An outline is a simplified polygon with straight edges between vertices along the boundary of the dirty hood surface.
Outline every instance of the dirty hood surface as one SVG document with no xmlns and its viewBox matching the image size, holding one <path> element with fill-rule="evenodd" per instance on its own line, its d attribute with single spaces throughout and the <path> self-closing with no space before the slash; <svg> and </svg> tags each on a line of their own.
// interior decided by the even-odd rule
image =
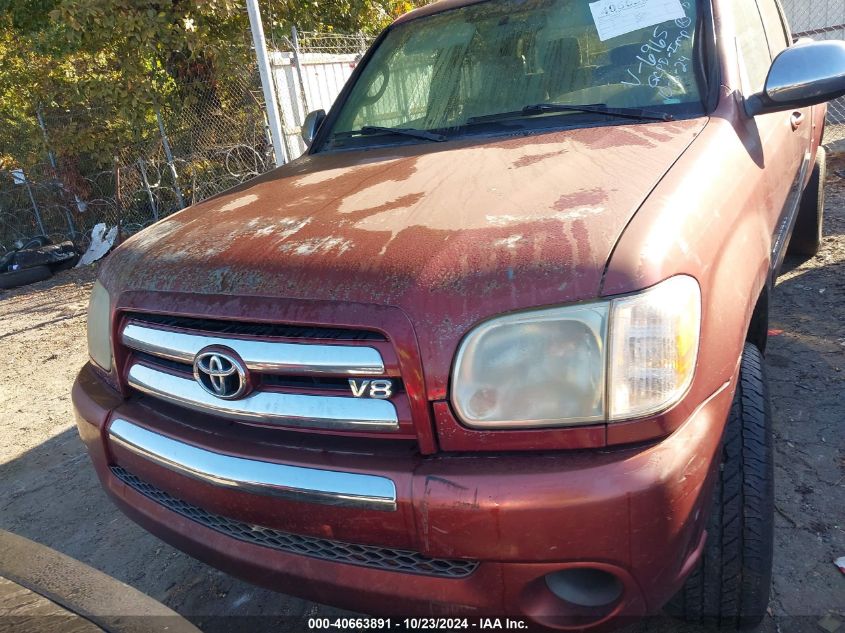
<svg viewBox="0 0 845 633">
<path fill-rule="evenodd" d="M 597 296 L 605 264 L 622 231 L 654 186 L 704 127 L 706 118 L 686 121 L 592 128 L 502 139 L 428 144 L 309 156 L 171 217 L 128 240 L 109 260 L 100 277 L 113 294 L 133 290 L 325 300 L 399 306 L 411 318 L 420 339 L 443 337 L 444 330 L 456 333 L 439 342 L 450 348 L 471 324 L 494 314 L 522 308 L 568 302 Z"/>
</svg>

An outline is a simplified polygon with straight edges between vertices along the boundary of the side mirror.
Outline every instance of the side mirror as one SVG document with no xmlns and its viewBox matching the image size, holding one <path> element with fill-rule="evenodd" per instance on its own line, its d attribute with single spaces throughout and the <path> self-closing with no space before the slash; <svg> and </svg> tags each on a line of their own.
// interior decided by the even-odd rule
<svg viewBox="0 0 845 633">
<path fill-rule="evenodd" d="M 326 111 L 322 110 L 311 111 L 306 117 L 301 129 L 301 137 L 309 147 L 313 142 L 322 124 L 326 118 Z"/>
<path fill-rule="evenodd" d="M 845 41 L 830 40 L 816 42 L 800 43 L 781 52 L 773 62 L 763 92 L 747 98 L 747 109 L 750 116 L 809 106 L 829 101 L 845 95 Z"/>
</svg>

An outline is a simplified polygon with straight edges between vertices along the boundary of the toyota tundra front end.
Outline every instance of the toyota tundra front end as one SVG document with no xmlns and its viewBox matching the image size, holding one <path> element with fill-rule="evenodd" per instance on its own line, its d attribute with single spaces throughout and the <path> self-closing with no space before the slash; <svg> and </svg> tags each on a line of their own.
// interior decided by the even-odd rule
<svg viewBox="0 0 845 633">
<path fill-rule="evenodd" d="M 725 626 L 759 622 L 766 610 L 771 570 L 771 430 L 762 366 L 769 292 L 789 241 L 811 248 L 825 153 L 818 148 L 825 108 L 811 105 L 834 93 L 832 79 L 789 85 L 815 58 L 845 62 L 845 46 L 791 45 L 774 0 L 755 1 L 656 2 L 624 19 L 575 0 L 446 0 L 402 17 L 371 47 L 331 112 L 310 115 L 302 131 L 311 146 L 302 159 L 177 214 L 132 237 L 109 257 L 93 290 L 89 318 L 90 360 L 72 390 L 80 431 L 104 487 L 120 509 L 155 535 L 216 567 L 266 587 L 359 612 L 392 616 L 513 616 L 533 625 L 581 630 L 670 608 L 689 619 L 715 618 Z M 760 37 L 743 57 L 743 20 L 760 21 Z M 767 87 L 756 86 L 751 54 L 766 57 Z"/>
</svg>

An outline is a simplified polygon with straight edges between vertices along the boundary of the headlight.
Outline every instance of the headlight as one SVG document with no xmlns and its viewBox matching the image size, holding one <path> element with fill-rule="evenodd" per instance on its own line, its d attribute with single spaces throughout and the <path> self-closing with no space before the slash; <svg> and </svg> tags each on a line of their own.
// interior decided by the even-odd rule
<svg viewBox="0 0 845 633">
<path fill-rule="evenodd" d="M 484 429 L 558 427 L 635 418 L 667 409 L 681 399 L 691 383 L 697 358 L 701 305 L 700 288 L 692 277 L 678 276 L 634 296 L 584 305 L 531 311 L 499 317 L 482 324 L 466 337 L 458 352 L 452 384 L 452 402 L 460 419 L 469 427 Z"/>
<path fill-rule="evenodd" d="M 605 351 L 607 304 L 541 310 L 505 316 L 487 322 L 470 333 L 459 350 L 453 382 L 453 402 L 459 416 L 469 427 L 484 428 L 557 426 L 604 419 Z"/>
<path fill-rule="evenodd" d="M 92 361 L 107 372 L 111 371 L 112 359 L 110 328 L 110 299 L 107 291 L 98 281 L 94 284 L 89 305 L 87 335 L 89 354 Z"/>
</svg>

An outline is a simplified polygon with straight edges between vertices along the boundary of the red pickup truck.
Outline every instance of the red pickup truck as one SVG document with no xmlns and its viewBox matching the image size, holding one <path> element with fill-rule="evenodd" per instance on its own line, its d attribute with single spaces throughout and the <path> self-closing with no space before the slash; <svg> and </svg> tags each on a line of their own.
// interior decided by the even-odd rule
<svg viewBox="0 0 845 633">
<path fill-rule="evenodd" d="M 773 493 L 771 421 L 762 361 L 773 282 L 787 250 L 811 256 L 821 240 L 825 154 L 821 144 L 827 101 L 845 94 L 845 42 L 793 42 L 777 0 L 597 0 L 444 0 L 401 17 L 377 39 L 329 113 L 312 113 L 302 129 L 310 150 L 293 163 L 162 221 L 126 242 L 104 264 L 90 302 L 89 358 L 72 391 L 80 431 L 105 490 L 126 514 L 158 536 L 204 561 L 264 586 L 372 615 L 506 615 L 558 629 L 601 627 L 668 608 L 683 618 L 751 626 L 765 615 L 771 578 Z"/>
</svg>

